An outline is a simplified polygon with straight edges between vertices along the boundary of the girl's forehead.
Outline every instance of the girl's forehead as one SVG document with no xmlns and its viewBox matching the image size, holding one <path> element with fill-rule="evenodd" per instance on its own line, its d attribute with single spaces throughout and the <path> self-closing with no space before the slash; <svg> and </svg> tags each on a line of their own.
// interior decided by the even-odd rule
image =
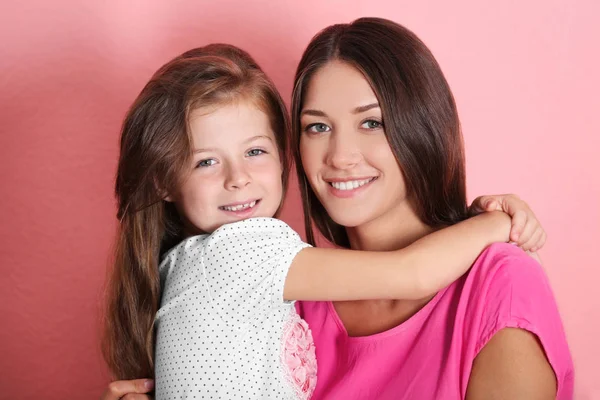
<svg viewBox="0 0 600 400">
<path fill-rule="evenodd" d="M 274 139 L 269 116 L 250 101 L 223 104 L 219 106 L 205 107 L 198 108 L 189 113 L 189 125 L 194 146 L 229 146 L 238 143 L 242 143 L 262 137 L 269 139 Z"/>
</svg>

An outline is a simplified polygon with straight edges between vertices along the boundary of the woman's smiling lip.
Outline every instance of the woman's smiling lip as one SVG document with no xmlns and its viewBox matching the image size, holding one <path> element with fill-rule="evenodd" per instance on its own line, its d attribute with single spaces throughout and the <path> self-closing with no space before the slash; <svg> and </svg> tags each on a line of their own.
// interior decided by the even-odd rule
<svg viewBox="0 0 600 400">
<path fill-rule="evenodd" d="M 360 176 L 356 177 L 339 177 L 323 178 L 323 180 L 329 183 L 334 182 L 342 182 L 357 181 L 369 179 L 374 179 L 378 177 L 376 176 Z"/>
<path fill-rule="evenodd" d="M 377 178 L 372 176 L 371 177 L 341 178 L 330 178 L 324 179 L 327 183 L 329 192 L 336 197 L 343 198 L 350 198 L 366 190 Z"/>
</svg>

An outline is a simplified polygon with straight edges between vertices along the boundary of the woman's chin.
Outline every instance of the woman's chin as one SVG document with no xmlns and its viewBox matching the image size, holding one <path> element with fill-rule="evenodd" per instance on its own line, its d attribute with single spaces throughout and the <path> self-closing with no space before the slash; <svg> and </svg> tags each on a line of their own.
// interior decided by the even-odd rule
<svg viewBox="0 0 600 400">
<path fill-rule="evenodd" d="M 349 212 L 350 210 L 339 211 L 337 212 L 327 210 L 328 214 L 336 224 L 340 225 L 346 228 L 355 228 L 360 226 L 366 223 L 370 219 L 365 215 L 361 215 L 361 213 L 355 213 Z"/>
</svg>

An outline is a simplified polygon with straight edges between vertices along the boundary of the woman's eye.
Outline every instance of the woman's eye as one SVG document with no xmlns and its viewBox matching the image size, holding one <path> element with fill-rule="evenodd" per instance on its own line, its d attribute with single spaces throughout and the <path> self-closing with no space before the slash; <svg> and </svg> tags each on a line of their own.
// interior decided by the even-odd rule
<svg viewBox="0 0 600 400">
<path fill-rule="evenodd" d="M 307 126 L 306 125 L 305 131 L 311 133 L 322 133 L 327 132 L 331 129 L 326 124 L 320 123 L 314 123 Z"/>
<path fill-rule="evenodd" d="M 248 151 L 247 155 L 250 156 L 257 156 L 266 153 L 264 150 L 260 149 L 253 149 L 249 151 Z"/>
<path fill-rule="evenodd" d="M 380 122 L 375 120 L 368 120 L 364 122 L 363 122 L 361 126 L 363 128 L 372 130 L 380 128 L 384 125 Z"/>
<path fill-rule="evenodd" d="M 212 159 L 204 159 L 206 160 L 202 160 L 197 163 L 197 167 L 207 167 L 216 164 L 216 160 Z"/>
</svg>

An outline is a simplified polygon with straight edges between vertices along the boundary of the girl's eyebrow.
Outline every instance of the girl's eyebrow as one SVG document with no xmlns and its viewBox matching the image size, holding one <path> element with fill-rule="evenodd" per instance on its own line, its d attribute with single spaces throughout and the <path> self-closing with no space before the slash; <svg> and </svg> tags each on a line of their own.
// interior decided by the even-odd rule
<svg viewBox="0 0 600 400">
<path fill-rule="evenodd" d="M 272 142 L 272 138 L 266 135 L 257 135 L 243 141 L 245 145 L 246 144 L 259 139 L 263 138 L 268 140 Z M 216 151 L 216 149 L 212 148 L 202 148 L 198 149 L 194 149 L 194 154 L 204 152 L 209 152 Z"/>
<path fill-rule="evenodd" d="M 215 149 L 209 148 L 203 148 L 199 149 L 194 149 L 194 154 L 204 152 L 208 152 L 215 151 Z"/>
<path fill-rule="evenodd" d="M 270 137 L 266 135 L 256 135 L 244 141 L 244 143 L 248 143 L 261 138 L 268 139 L 268 140 L 272 141 L 271 137 Z"/>
</svg>

